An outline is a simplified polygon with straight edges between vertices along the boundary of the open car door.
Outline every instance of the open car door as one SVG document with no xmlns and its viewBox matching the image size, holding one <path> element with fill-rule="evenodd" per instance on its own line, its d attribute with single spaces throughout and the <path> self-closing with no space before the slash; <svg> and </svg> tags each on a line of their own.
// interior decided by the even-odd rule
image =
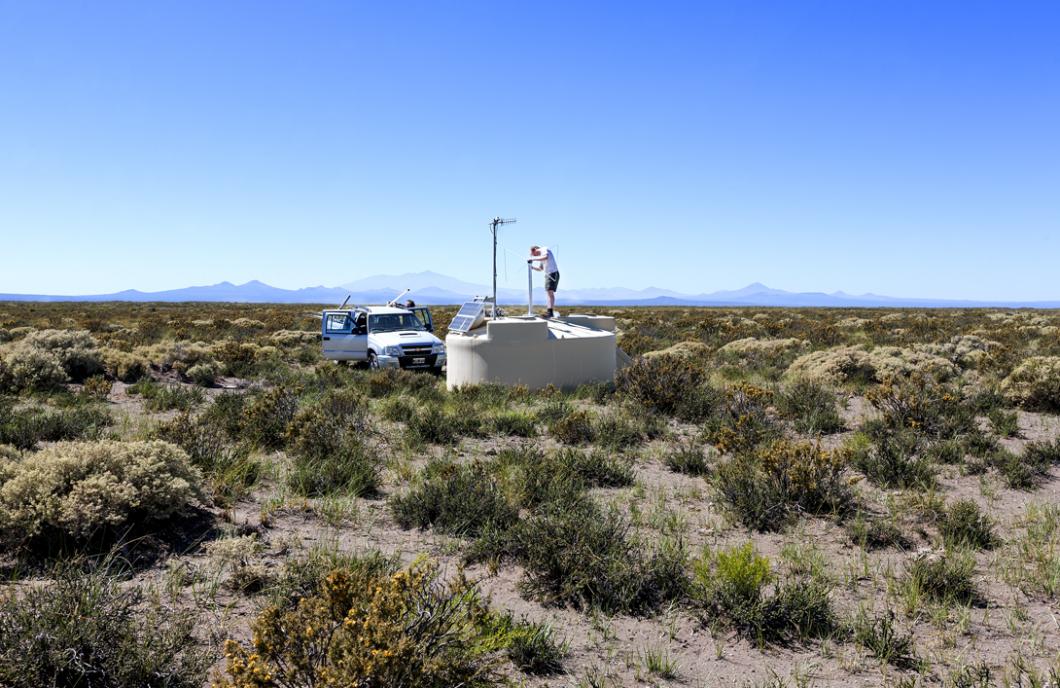
<svg viewBox="0 0 1060 688">
<path fill-rule="evenodd" d="M 414 307 L 409 309 L 412 314 L 422 323 L 428 332 L 434 332 L 433 321 L 429 309 L 426 307 Z"/>
<path fill-rule="evenodd" d="M 342 311 L 324 311 L 322 319 L 322 345 L 324 358 L 329 360 L 362 361 L 367 358 L 367 330 L 358 326 L 355 320 L 358 312 Z"/>
</svg>

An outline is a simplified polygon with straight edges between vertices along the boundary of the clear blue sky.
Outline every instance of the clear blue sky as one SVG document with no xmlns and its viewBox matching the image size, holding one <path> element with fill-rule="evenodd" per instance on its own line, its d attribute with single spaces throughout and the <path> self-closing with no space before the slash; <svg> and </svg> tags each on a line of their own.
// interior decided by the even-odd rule
<svg viewBox="0 0 1060 688">
<path fill-rule="evenodd" d="M 1060 2 L 902 0 L 636 3 L 83 2 L 0 1 L 0 292 L 96 293 L 128 288 L 152 290 L 255 278 L 282 287 L 333 285 L 371 274 L 431 270 L 482 283 L 489 279 L 488 218 L 496 214 L 520 218 L 502 237 L 508 250 L 521 254 L 530 242 L 557 244 L 564 286 L 662 286 L 692 293 L 735 287 L 757 280 L 777 288 L 1016 300 L 1060 297 Z M 523 271 L 512 263 L 511 285 L 521 288 Z"/>
</svg>

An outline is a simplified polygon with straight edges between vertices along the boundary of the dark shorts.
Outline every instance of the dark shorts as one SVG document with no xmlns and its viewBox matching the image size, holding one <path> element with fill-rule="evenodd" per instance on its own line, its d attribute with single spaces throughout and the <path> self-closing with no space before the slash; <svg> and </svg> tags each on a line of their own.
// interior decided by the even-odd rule
<svg viewBox="0 0 1060 688">
<path fill-rule="evenodd" d="M 556 291 L 558 287 L 560 276 L 559 271 L 547 274 L 545 282 L 545 291 Z"/>
</svg>

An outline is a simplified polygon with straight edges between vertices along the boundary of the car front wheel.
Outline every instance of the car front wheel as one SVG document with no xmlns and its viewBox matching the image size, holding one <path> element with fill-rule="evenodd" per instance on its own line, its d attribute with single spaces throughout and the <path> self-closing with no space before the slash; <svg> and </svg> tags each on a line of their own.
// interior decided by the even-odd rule
<svg viewBox="0 0 1060 688">
<path fill-rule="evenodd" d="M 370 351 L 368 354 L 367 364 L 370 369 L 375 369 L 379 368 L 379 366 L 376 355 L 375 353 Z"/>
</svg>

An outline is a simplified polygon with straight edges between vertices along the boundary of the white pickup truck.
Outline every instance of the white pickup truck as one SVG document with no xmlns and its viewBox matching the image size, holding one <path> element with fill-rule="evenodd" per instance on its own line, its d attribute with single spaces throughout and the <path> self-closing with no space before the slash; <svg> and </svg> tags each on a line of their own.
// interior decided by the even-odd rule
<svg viewBox="0 0 1060 688">
<path fill-rule="evenodd" d="M 423 307 L 408 308 L 385 306 L 369 306 L 322 311 L 322 345 L 324 358 L 330 360 L 360 362 L 372 367 L 397 367 L 409 369 L 424 369 L 440 372 L 446 361 L 445 343 L 433 334 L 433 323 L 429 310 Z"/>
</svg>

